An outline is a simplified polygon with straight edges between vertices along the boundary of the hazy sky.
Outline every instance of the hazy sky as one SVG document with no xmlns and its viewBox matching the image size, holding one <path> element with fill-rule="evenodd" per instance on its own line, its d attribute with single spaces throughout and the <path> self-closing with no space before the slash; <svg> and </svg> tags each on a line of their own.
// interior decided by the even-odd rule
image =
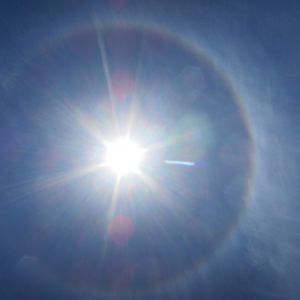
<svg viewBox="0 0 300 300">
<path fill-rule="evenodd" d="M 289 299 L 299 299 L 300 262 L 298 162 L 299 154 L 299 106 L 298 102 L 300 71 L 299 4 L 295 1 L 176 1 L 107 0 L 101 1 L 4 1 L 0 5 L 0 168 L 0 299 Z M 129 132 L 147 151 L 140 173 L 118 180 L 111 171 L 100 167 L 105 149 L 105 142 Z"/>
</svg>

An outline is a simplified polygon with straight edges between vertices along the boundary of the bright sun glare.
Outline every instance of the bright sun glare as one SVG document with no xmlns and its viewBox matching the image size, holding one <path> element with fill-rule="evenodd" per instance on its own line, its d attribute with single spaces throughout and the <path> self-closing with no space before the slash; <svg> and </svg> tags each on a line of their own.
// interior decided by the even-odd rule
<svg viewBox="0 0 300 300">
<path fill-rule="evenodd" d="M 140 164 L 143 158 L 144 150 L 128 138 L 120 138 L 106 145 L 106 156 L 105 161 L 107 166 L 113 171 L 119 175 L 127 174 L 133 172 L 138 172 Z"/>
</svg>

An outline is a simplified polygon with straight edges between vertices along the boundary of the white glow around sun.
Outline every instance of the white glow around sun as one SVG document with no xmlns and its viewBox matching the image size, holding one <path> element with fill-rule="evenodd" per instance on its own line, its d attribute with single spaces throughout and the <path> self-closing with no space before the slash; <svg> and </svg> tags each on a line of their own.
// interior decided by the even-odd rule
<svg viewBox="0 0 300 300">
<path fill-rule="evenodd" d="M 144 154 L 144 150 L 128 138 L 120 138 L 110 143 L 107 143 L 106 148 L 106 153 L 105 162 L 106 166 L 119 175 L 122 175 L 133 172 L 138 172 L 139 170 L 140 164 L 143 158 Z"/>
</svg>

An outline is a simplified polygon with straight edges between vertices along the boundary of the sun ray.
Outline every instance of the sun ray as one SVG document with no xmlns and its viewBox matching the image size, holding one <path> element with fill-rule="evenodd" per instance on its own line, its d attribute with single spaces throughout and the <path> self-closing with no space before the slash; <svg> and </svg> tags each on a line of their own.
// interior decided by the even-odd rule
<svg viewBox="0 0 300 300">
<path fill-rule="evenodd" d="M 100 127 L 97 121 L 86 115 L 82 112 L 78 110 L 74 110 L 74 114 L 76 118 L 77 121 L 81 127 L 81 128 L 85 129 L 88 134 L 92 136 L 95 140 L 101 144 L 105 144 L 107 141 L 104 135 L 100 130 Z"/>
<path fill-rule="evenodd" d="M 130 105 L 129 117 L 127 127 L 127 134 L 131 134 L 130 133 L 134 124 L 135 119 L 138 113 L 137 113 L 139 109 L 139 95 L 140 77 L 142 73 L 143 69 L 142 68 L 142 57 L 141 59 L 144 50 L 145 44 L 145 40 L 143 36 L 142 41 L 141 48 L 136 71 L 135 79 L 134 84 L 135 82 L 132 98 Z"/>
<path fill-rule="evenodd" d="M 117 116 L 115 104 L 115 100 L 113 94 L 113 90 L 111 80 L 111 76 L 108 61 L 105 44 L 101 31 L 98 26 L 97 22 L 94 17 L 94 25 L 96 30 L 98 47 L 99 47 L 100 55 L 104 72 L 106 83 L 108 90 L 109 99 L 111 107 L 113 120 L 114 122 L 115 130 L 119 131 L 119 124 Z"/>
<path fill-rule="evenodd" d="M 83 167 L 77 170 L 64 171 L 54 175 L 48 176 L 45 178 L 40 177 L 36 181 L 35 187 L 37 191 L 57 186 L 61 186 L 66 184 L 79 178 L 84 176 L 98 171 L 102 168 L 106 167 L 106 166 L 105 162 L 101 164 L 96 164 L 89 166 Z"/>
<path fill-rule="evenodd" d="M 111 219 L 115 212 L 115 210 L 119 193 L 119 188 L 121 181 L 121 175 L 118 175 L 116 179 L 116 180 L 112 195 L 111 203 L 108 214 L 108 219 Z"/>
<path fill-rule="evenodd" d="M 104 257 L 106 252 L 108 240 L 109 228 L 108 229 L 110 220 L 114 217 L 115 212 L 118 199 L 120 182 L 121 182 L 121 175 L 117 175 L 114 187 L 112 194 L 110 205 L 107 214 L 107 221 L 105 235 L 104 240 L 104 244 L 102 250 L 102 258 Z"/>
</svg>

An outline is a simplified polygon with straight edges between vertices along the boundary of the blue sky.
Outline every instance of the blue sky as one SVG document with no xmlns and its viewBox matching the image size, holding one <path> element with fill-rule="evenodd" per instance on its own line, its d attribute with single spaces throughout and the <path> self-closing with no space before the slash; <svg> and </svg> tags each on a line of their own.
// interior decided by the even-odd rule
<svg viewBox="0 0 300 300">
<path fill-rule="evenodd" d="M 299 299 L 299 195 L 297 162 L 299 157 L 299 47 L 299 4 L 295 1 L 163 1 L 107 0 L 103 1 L 53 1 L 44 4 L 39 1 L 11 1 L 0 4 L 0 238 L 0 294 L 2 299 L 185 299 Z M 141 172 L 120 179 L 101 165 L 106 143 L 127 132 L 147 149 Z"/>
</svg>

